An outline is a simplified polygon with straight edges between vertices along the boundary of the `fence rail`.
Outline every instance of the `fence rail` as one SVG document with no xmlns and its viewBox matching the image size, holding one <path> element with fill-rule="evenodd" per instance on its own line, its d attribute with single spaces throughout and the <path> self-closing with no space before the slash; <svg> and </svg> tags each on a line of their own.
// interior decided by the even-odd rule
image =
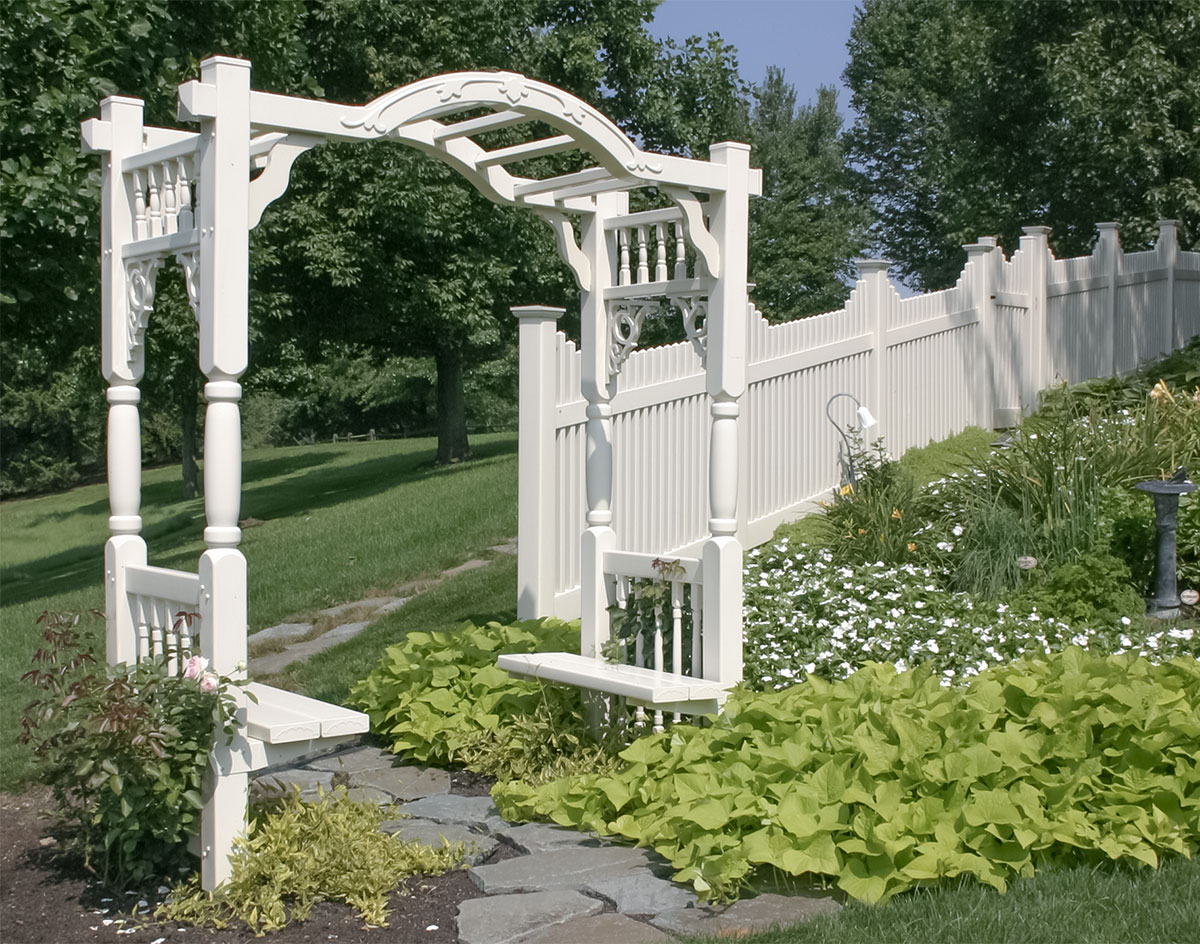
<svg viewBox="0 0 1200 944">
<path fill-rule="evenodd" d="M 1163 220 L 1154 250 L 1123 254 L 1117 224 L 1098 224 L 1099 240 L 1090 256 L 1059 260 L 1050 252 L 1046 227 L 1028 227 L 1011 258 L 989 237 L 967 247 L 968 261 L 956 285 L 945 290 L 903 299 L 887 279 L 887 262 L 866 259 L 844 309 L 797 321 L 771 325 L 752 304 L 747 317 L 747 388 L 741 402 L 738 539 L 747 547 L 767 541 L 778 524 L 805 511 L 839 482 L 840 439 L 824 415 L 830 396 L 846 391 L 871 408 L 892 454 L 958 433 L 968 426 L 1008 428 L 1036 406 L 1038 392 L 1056 382 L 1125 374 L 1200 335 L 1200 253 L 1178 251 L 1174 222 Z M 612 503 L 618 552 L 679 557 L 697 555 L 707 535 L 709 412 L 701 355 L 690 341 L 632 352 L 614 381 Z M 552 408 L 523 395 L 521 409 L 523 495 L 537 494 L 537 541 L 519 555 L 520 614 L 574 616 L 579 612 L 580 537 L 585 526 L 585 403 L 580 397 L 581 351 L 555 328 L 553 309 L 537 309 L 541 314 L 521 331 L 523 389 L 534 374 L 556 394 Z M 631 230 L 632 268 L 662 266 L 673 236 L 648 219 L 644 239 Z M 846 399 L 834 404 L 843 425 L 853 420 L 853 407 Z"/>
</svg>

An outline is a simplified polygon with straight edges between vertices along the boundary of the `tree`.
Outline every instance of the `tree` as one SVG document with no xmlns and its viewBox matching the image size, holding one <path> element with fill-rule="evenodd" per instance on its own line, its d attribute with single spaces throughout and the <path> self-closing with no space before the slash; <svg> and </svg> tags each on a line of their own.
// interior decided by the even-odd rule
<svg viewBox="0 0 1200 944">
<path fill-rule="evenodd" d="M 931 288 L 950 283 L 962 268 L 962 245 L 986 233 L 997 234 L 1005 246 L 1015 246 L 1022 224 L 1049 224 L 1059 253 L 1087 252 L 1098 220 L 1124 221 L 1127 245 L 1147 245 L 1161 216 L 1180 219 L 1184 245 L 1200 239 L 1200 34 L 1200 13 L 1195 3 L 1024 0 L 999 4 L 952 0 L 867 0 L 852 29 L 846 78 L 858 116 L 851 133 L 850 159 L 861 169 L 861 190 L 878 214 L 878 242 L 912 283 Z"/>
<path fill-rule="evenodd" d="M 176 85 L 196 74 L 199 58 L 216 51 L 255 57 L 259 84 L 277 91 L 310 89 L 296 37 L 304 7 L 296 0 L 249 5 L 230 0 L 210 0 L 204 3 L 169 3 L 165 0 L 26 0 L 7 4 L 0 25 L 0 131 L 4 155 L 0 163 L 0 237 L 4 245 L 4 277 L 0 300 L 0 326 L 5 340 L 0 358 L 0 493 L 68 485 L 102 460 L 105 401 L 99 371 L 99 161 L 79 153 L 79 121 L 96 113 L 99 100 L 109 94 L 137 95 L 145 100 L 147 124 L 174 124 Z M 144 382 L 148 405 L 171 414 L 176 430 L 189 408 L 194 411 L 197 381 L 194 329 L 161 333 Z M 178 455 L 182 445 L 175 441 L 170 452 Z"/>
<path fill-rule="evenodd" d="M 836 309 L 846 300 L 853 277 L 851 261 L 868 243 L 869 212 L 851 196 L 835 90 L 825 86 L 818 91 L 817 103 L 797 108 L 795 89 L 786 82 L 782 71 L 772 66 L 755 96 L 756 100 L 750 119 L 750 135 L 755 163 L 763 168 L 763 195 L 751 203 L 750 252 L 750 278 L 755 284 L 754 297 L 773 320 L 789 320 Z"/>
</svg>

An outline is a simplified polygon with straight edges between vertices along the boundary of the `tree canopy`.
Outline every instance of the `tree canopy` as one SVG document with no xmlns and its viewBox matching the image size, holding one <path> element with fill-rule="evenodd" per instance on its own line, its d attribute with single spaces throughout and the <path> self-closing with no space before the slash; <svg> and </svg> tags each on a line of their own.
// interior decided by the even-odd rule
<svg viewBox="0 0 1200 944">
<path fill-rule="evenodd" d="M 1022 225 L 1043 224 L 1054 228 L 1053 242 L 1061 255 L 1087 253 L 1098 221 L 1124 222 L 1124 240 L 1133 247 L 1147 244 L 1159 218 L 1178 218 L 1185 246 L 1200 239 L 1200 6 L 1193 2 L 1097 2 L 1093 0 L 1011 0 L 1002 4 L 957 0 L 866 0 L 852 27 L 846 78 L 858 116 L 851 133 L 850 157 L 861 173 L 861 192 L 878 216 L 877 241 L 908 280 L 922 287 L 941 287 L 954 279 L 964 262 L 961 246 L 984 234 L 998 234 L 1005 246 L 1015 246 Z"/>
</svg>

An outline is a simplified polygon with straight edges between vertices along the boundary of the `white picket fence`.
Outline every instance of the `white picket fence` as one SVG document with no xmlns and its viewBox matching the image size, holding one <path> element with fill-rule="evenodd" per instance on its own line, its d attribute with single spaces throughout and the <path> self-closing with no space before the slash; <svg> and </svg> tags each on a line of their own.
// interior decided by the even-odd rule
<svg viewBox="0 0 1200 944">
<path fill-rule="evenodd" d="M 880 423 L 869 435 L 882 435 L 893 455 L 955 434 L 972 425 L 995 429 L 1011 426 L 1036 406 L 1038 392 L 1051 384 L 1126 373 L 1200 335 L 1200 253 L 1178 251 L 1174 222 L 1163 221 L 1155 250 L 1123 254 L 1116 224 L 1100 224 L 1096 250 L 1087 257 L 1056 260 L 1049 248 L 1047 227 L 1027 227 L 1018 250 L 1007 260 L 993 238 L 968 246 L 968 262 L 955 287 L 903 299 L 887 279 L 887 262 L 865 259 L 845 309 L 773 326 L 751 305 L 747 328 L 747 389 L 742 401 L 739 471 L 739 540 L 748 547 L 766 542 L 780 523 L 807 511 L 840 482 L 839 436 L 824 413 L 831 396 L 846 391 L 868 406 Z M 618 551 L 693 557 L 707 535 L 709 414 L 703 366 L 692 342 L 634 351 L 614 382 L 613 509 Z M 521 404 L 522 512 L 538 522 L 529 532 L 541 537 L 519 555 L 520 615 L 575 617 L 579 611 L 580 538 L 585 525 L 585 401 L 579 397 L 580 353 L 548 318 L 521 331 L 522 387 L 534 380 L 555 385 L 554 406 L 533 391 Z M 854 421 L 852 401 L 843 398 L 834 404 L 835 416 L 844 426 Z M 526 509 L 526 496 L 537 495 L 537 508 Z"/>
</svg>

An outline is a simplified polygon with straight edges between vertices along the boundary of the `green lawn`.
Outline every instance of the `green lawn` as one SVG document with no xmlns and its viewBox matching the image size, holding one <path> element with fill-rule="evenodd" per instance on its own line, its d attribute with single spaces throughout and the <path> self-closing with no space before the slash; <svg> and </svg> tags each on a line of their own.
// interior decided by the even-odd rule
<svg viewBox="0 0 1200 944">
<path fill-rule="evenodd" d="M 440 573 L 516 535 L 516 437 L 512 433 L 473 436 L 472 445 L 478 458 L 468 463 L 434 468 L 435 443 L 429 439 L 250 450 L 245 453 L 242 516 L 263 522 L 245 530 L 242 547 L 249 561 L 251 630 Z M 0 543 L 0 627 L 6 644 L 0 650 L 0 677 L 7 681 L 0 699 L 1 786 L 14 786 L 29 776 L 28 756 L 14 741 L 19 714 L 30 694 L 15 681 L 26 671 L 39 640 L 35 620 L 44 609 L 83 612 L 103 609 L 102 558 L 108 512 L 106 486 L 101 484 L 0 505 L 3 539 Z M 150 563 L 194 572 L 202 549 L 203 501 L 181 501 L 178 467 L 150 470 L 144 474 L 142 509 Z M 511 614 L 515 593 L 515 571 L 495 570 L 508 575 L 507 601 L 496 612 Z M 344 677 L 322 689 L 345 691 L 361 674 Z M 83 623 L 101 641 L 102 621 L 88 617 Z M 495 587 L 479 601 L 505 600 L 505 593 Z M 458 621 L 449 604 L 443 622 Z M 353 671 L 370 660 L 363 656 L 353 663 Z M 355 641 L 354 652 L 366 652 L 363 642 Z M 380 629 L 366 634 L 378 643 Z M 350 666 L 335 654 L 332 664 Z M 465 615 L 479 615 L 479 608 L 469 607 Z"/>
<path fill-rule="evenodd" d="M 1009 944 L 1164 944 L 1200 941 L 1200 860 L 1166 859 L 1158 869 L 1102 865 L 1047 870 L 1014 883 L 1005 895 L 968 880 L 906 893 L 879 907 L 853 902 L 840 914 L 740 939 L 750 944 Z"/>
</svg>

